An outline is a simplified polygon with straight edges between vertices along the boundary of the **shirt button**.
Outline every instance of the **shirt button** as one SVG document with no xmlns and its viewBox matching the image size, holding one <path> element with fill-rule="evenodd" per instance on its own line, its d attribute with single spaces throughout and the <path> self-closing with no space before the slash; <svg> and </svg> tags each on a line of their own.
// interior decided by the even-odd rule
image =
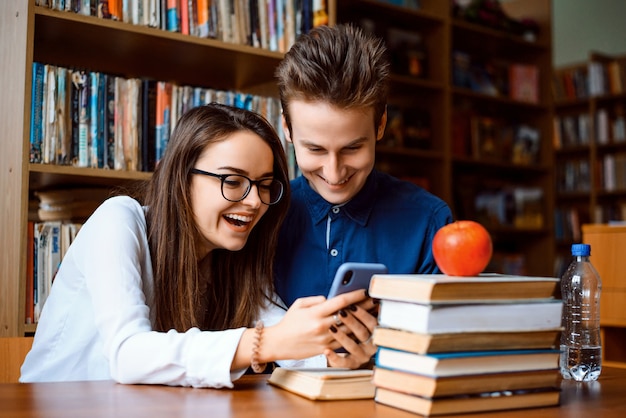
<svg viewBox="0 0 626 418">
<path fill-rule="evenodd" d="M 340 208 L 336 207 L 333 207 L 332 210 L 333 213 L 336 214 L 340 212 Z"/>
<path fill-rule="evenodd" d="M 330 252 L 331 256 L 336 257 L 338 254 L 338 250 L 334 249 L 333 248 Z"/>
</svg>

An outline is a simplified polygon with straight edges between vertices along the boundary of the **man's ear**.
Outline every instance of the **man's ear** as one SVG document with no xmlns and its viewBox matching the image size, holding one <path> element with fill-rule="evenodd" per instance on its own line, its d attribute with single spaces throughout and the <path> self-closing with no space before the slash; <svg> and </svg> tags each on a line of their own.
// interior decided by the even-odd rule
<svg viewBox="0 0 626 418">
<path fill-rule="evenodd" d="M 377 130 L 377 136 L 376 140 L 378 141 L 382 139 L 384 135 L 386 125 L 387 121 L 387 109 L 385 106 L 385 111 L 382 116 L 379 124 Z"/>
<path fill-rule="evenodd" d="M 290 133 L 284 114 L 282 114 L 281 119 L 281 124 L 285 139 L 289 142 L 292 142 L 291 134 Z"/>
</svg>

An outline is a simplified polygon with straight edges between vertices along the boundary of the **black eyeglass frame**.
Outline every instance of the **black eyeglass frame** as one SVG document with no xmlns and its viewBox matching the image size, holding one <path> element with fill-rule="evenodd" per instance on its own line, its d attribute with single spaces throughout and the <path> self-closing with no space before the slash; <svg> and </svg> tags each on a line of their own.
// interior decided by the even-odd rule
<svg viewBox="0 0 626 418">
<path fill-rule="evenodd" d="M 231 202 L 239 202 L 245 199 L 249 194 L 253 185 L 257 185 L 257 192 L 262 203 L 269 205 L 273 205 L 277 203 L 282 199 L 284 192 L 284 184 L 280 180 L 274 179 L 267 179 L 253 180 L 246 176 L 241 174 L 218 174 L 209 172 L 195 168 L 191 168 L 191 174 L 198 174 L 217 178 L 221 180 L 220 189 L 221 193 L 224 199 Z M 225 179 L 232 176 L 243 177 L 249 182 L 249 186 L 241 198 L 237 200 L 227 198 L 223 191 Z M 259 185 L 263 182 L 268 180 L 275 182 L 281 186 L 279 196 L 274 202 L 270 203 L 264 202 L 260 192 Z"/>
</svg>

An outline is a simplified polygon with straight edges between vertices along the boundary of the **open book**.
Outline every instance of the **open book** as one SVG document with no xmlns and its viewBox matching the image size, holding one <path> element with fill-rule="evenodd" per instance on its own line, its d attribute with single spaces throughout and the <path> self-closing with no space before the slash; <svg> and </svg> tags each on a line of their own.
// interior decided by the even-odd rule
<svg viewBox="0 0 626 418">
<path fill-rule="evenodd" d="M 325 369 L 289 368 L 278 367 L 273 372 L 268 381 L 271 384 L 299 395 L 310 399 L 319 400 L 369 399 L 374 399 L 375 387 L 372 381 L 373 370 L 360 370 L 338 369 L 329 368 Z"/>
</svg>

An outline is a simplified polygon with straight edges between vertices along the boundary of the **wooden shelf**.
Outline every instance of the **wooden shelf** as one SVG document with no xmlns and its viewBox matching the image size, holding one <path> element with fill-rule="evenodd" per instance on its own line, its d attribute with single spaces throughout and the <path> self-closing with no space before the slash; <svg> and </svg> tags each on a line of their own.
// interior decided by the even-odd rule
<svg viewBox="0 0 626 418">
<path fill-rule="evenodd" d="M 583 223 L 605 223 L 611 220 L 625 220 L 623 212 L 626 208 L 626 188 L 618 183 L 622 169 L 615 167 L 615 190 L 607 190 L 604 177 L 612 171 L 606 169 L 604 159 L 612 155 L 626 155 L 626 139 L 620 140 L 613 137 L 611 126 L 617 113 L 617 109 L 626 109 L 626 89 L 621 91 L 615 90 L 611 93 L 610 83 L 597 83 L 603 86 L 603 90 L 594 91 L 572 88 L 577 85 L 589 85 L 589 73 L 592 63 L 605 65 L 603 73 L 608 78 L 608 62 L 620 62 L 622 66 L 626 65 L 626 56 L 612 56 L 591 51 L 587 61 L 554 69 L 552 91 L 558 95 L 555 99 L 555 120 L 560 124 L 559 135 L 561 145 L 553 150 L 555 159 L 556 179 L 562 183 L 557 186 L 555 214 L 564 219 L 563 226 L 556 225 L 561 230 L 579 232 Z M 607 143 L 601 143 L 598 133 L 598 112 L 603 109 L 608 117 L 606 135 Z M 571 189 L 573 185 L 582 183 L 586 186 L 585 190 L 573 191 L 558 190 L 567 178 L 576 178 L 565 187 Z M 564 267 L 569 256 L 568 249 L 557 248 L 557 263 Z M 584 122 L 588 125 L 587 135 L 582 135 L 577 131 Z M 561 238 L 571 243 L 573 236 Z"/>
</svg>

